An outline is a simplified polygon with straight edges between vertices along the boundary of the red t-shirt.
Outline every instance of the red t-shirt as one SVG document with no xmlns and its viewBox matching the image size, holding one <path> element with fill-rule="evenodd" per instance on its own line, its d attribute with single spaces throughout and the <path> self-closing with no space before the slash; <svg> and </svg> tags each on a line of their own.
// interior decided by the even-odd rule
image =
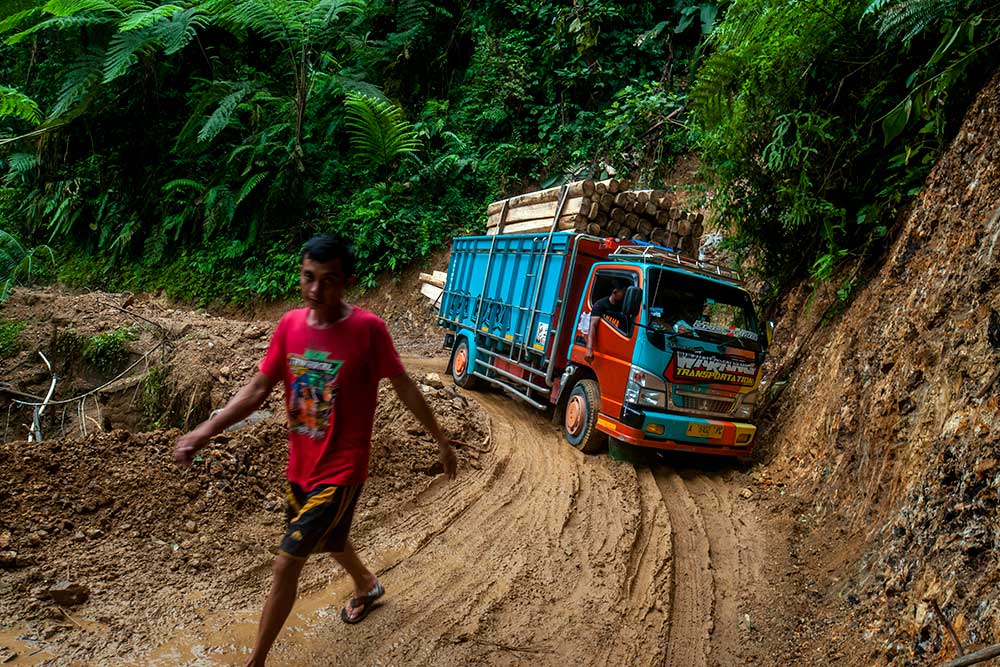
<svg viewBox="0 0 1000 667">
<path fill-rule="evenodd" d="M 307 323 L 308 308 L 288 312 L 278 324 L 265 357 L 259 368 L 266 376 L 284 381 L 290 448 L 287 478 L 308 492 L 321 484 L 353 485 L 363 483 L 367 476 L 378 384 L 382 378 L 397 376 L 405 371 L 385 323 L 371 312 L 354 307 L 348 317 L 328 328 L 316 328 Z"/>
</svg>

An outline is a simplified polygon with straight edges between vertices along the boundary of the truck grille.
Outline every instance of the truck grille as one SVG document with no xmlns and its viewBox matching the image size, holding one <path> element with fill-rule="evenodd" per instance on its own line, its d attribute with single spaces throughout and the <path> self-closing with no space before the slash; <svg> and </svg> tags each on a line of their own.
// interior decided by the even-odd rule
<svg viewBox="0 0 1000 667">
<path fill-rule="evenodd" d="M 686 410 L 701 412 L 716 413 L 730 413 L 734 408 L 735 400 L 729 399 L 710 398 L 703 396 L 695 396 L 678 394 L 674 396 L 676 407 Z"/>
</svg>

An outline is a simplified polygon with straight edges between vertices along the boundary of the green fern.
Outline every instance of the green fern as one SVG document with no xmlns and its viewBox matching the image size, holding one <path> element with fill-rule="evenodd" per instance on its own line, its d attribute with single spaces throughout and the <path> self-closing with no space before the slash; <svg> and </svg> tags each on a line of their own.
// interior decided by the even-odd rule
<svg viewBox="0 0 1000 667">
<path fill-rule="evenodd" d="M 204 196 L 205 225 L 204 230 L 204 239 L 211 238 L 217 231 L 228 227 L 235 216 L 237 206 L 231 190 L 225 185 L 218 185 L 209 189 Z"/>
<path fill-rule="evenodd" d="M 358 0 L 243 0 L 233 3 L 229 0 L 210 0 L 205 6 L 211 11 L 217 12 L 222 25 L 231 29 L 247 29 L 258 32 L 268 40 L 287 46 L 317 45 L 330 36 L 331 29 L 341 17 L 362 11 L 363 3 Z"/>
<path fill-rule="evenodd" d="M 41 15 L 42 11 L 41 7 L 33 7 L 8 16 L 0 20 L 0 34 L 11 32 L 22 24 L 31 19 L 37 18 Z"/>
<path fill-rule="evenodd" d="M 36 125 L 42 121 L 42 115 L 37 103 L 26 95 L 10 87 L 0 85 L 0 118 L 11 117 L 20 119 Z"/>
<path fill-rule="evenodd" d="M 139 11 L 132 14 L 119 24 L 118 31 L 123 32 L 149 27 L 171 17 L 176 13 L 184 11 L 184 8 L 178 5 L 166 4 L 160 6 L 154 7 L 146 11 Z"/>
<path fill-rule="evenodd" d="M 111 82 L 126 72 L 130 67 L 138 62 L 138 56 L 145 52 L 152 52 L 157 42 L 150 29 L 146 28 L 141 30 L 134 30 L 126 32 L 120 32 L 113 36 L 109 45 L 104 65 L 103 83 Z"/>
<path fill-rule="evenodd" d="M 0 230 L 0 302 L 5 301 L 16 284 L 31 282 L 37 257 L 47 253 L 51 265 L 55 266 L 55 258 L 54 253 L 50 247 L 42 245 L 27 249 L 16 237 L 4 230 Z"/>
<path fill-rule="evenodd" d="M 904 42 L 910 41 L 929 27 L 957 14 L 964 4 L 963 0 L 873 0 L 865 10 L 864 15 L 874 17 L 881 36 Z"/>
<path fill-rule="evenodd" d="M 165 194 L 169 194 L 175 191 L 188 188 L 196 190 L 200 193 L 205 190 L 205 186 L 201 183 L 192 179 L 186 179 L 182 178 L 172 180 L 161 187 L 161 191 Z"/>
<path fill-rule="evenodd" d="M 396 21 L 399 32 L 409 32 L 418 30 L 424 26 L 430 14 L 429 3 L 427 0 L 399 0 L 396 16 Z"/>
<path fill-rule="evenodd" d="M 92 94 L 103 76 L 103 72 L 105 56 L 102 51 L 91 51 L 67 68 L 58 97 L 51 113 L 51 117 L 55 118 L 61 116 L 78 105 L 84 99 Z"/>
<path fill-rule="evenodd" d="M 187 9 L 179 9 L 172 15 L 165 20 L 159 22 L 154 26 L 155 30 L 154 36 L 159 42 L 165 55 L 175 54 L 188 45 L 197 35 L 197 31 L 206 28 L 209 24 L 209 18 L 201 13 L 196 7 Z"/>
<path fill-rule="evenodd" d="M 64 16 L 57 16 L 41 22 L 6 39 L 5 43 L 9 45 L 15 45 L 40 31 L 52 29 L 59 30 L 76 30 L 95 25 L 101 25 L 109 23 L 107 17 L 94 13 L 83 13 L 78 15 Z"/>
<path fill-rule="evenodd" d="M 223 98 L 216 109 L 206 121 L 197 136 L 198 142 L 209 142 L 213 139 L 224 129 L 229 125 L 233 114 L 242 100 L 251 90 L 250 85 L 244 85 Z"/>
<path fill-rule="evenodd" d="M 403 118 L 402 109 L 388 101 L 378 100 L 356 93 L 350 93 L 346 99 L 346 123 L 349 130 L 352 148 L 364 159 L 377 169 L 386 167 L 400 156 L 415 152 L 419 147 L 417 134 L 412 124 Z"/>
<path fill-rule="evenodd" d="M 255 188 L 267 177 L 267 173 L 259 173 L 250 177 L 241 188 L 234 203 L 237 208 Z"/>
<path fill-rule="evenodd" d="M 7 173 L 3 180 L 6 185 L 13 185 L 19 181 L 28 182 L 33 171 L 37 169 L 39 162 L 38 156 L 33 153 L 13 153 L 7 157 L 6 161 L 0 160 L 0 166 L 7 166 Z"/>
</svg>

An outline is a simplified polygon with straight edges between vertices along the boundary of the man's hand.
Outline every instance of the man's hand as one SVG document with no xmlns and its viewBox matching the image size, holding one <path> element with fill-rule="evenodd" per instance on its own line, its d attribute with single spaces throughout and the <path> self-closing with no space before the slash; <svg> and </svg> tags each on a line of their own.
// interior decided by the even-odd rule
<svg viewBox="0 0 1000 667">
<path fill-rule="evenodd" d="M 240 389 L 219 413 L 199 425 L 176 441 L 174 452 L 174 459 L 177 464 L 184 466 L 190 465 L 195 454 L 207 445 L 210 439 L 232 425 L 249 416 L 261 406 L 278 380 L 270 378 L 259 370 L 250 381 Z"/>
<path fill-rule="evenodd" d="M 209 436 L 201 434 L 196 429 L 181 437 L 176 441 L 173 454 L 174 460 L 178 465 L 185 467 L 191 465 L 194 455 L 204 447 L 209 442 Z"/>
<path fill-rule="evenodd" d="M 458 463 L 456 451 L 453 444 L 454 440 L 450 440 L 439 443 L 439 460 L 442 466 L 445 475 L 447 479 L 451 480 L 455 479 L 457 470 L 457 463 Z"/>
<path fill-rule="evenodd" d="M 584 356 L 584 360 L 588 362 L 592 362 L 594 358 L 593 350 L 591 349 L 587 349 Z"/>
</svg>

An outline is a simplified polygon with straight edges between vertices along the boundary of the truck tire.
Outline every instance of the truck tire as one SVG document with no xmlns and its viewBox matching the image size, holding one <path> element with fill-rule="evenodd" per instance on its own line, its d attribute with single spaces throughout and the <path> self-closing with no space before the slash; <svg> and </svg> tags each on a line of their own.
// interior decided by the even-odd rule
<svg viewBox="0 0 1000 667">
<path fill-rule="evenodd" d="M 600 407 L 600 396 L 598 383 L 591 379 L 585 379 L 577 383 L 571 391 L 566 406 L 563 429 L 566 438 L 570 445 L 587 454 L 598 454 L 607 446 L 607 436 L 595 428 Z"/>
<path fill-rule="evenodd" d="M 474 366 L 474 359 L 468 344 L 468 340 L 463 336 L 459 336 L 456 342 L 452 362 L 452 374 L 455 384 L 466 389 L 475 389 L 478 385 L 478 378 L 471 373 Z"/>
</svg>

